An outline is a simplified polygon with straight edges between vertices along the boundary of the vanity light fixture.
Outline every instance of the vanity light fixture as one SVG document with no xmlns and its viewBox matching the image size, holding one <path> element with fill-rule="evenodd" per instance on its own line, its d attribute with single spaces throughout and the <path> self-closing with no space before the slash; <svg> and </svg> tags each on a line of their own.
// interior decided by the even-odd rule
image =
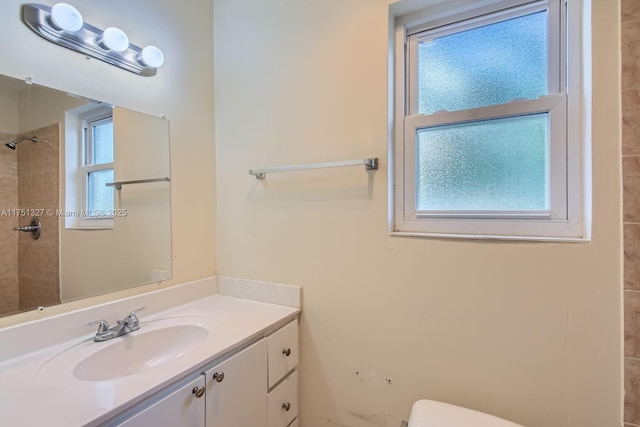
<svg viewBox="0 0 640 427">
<path fill-rule="evenodd" d="M 75 32 L 79 30 L 83 27 L 84 23 L 82 16 L 79 11 L 72 6 L 66 3 L 57 3 L 51 9 L 51 13 L 50 17 L 52 26 L 60 30 L 71 32 Z"/>
<path fill-rule="evenodd" d="M 143 65 L 151 67 L 157 68 L 163 65 L 164 61 L 164 54 L 160 49 L 155 46 L 148 46 L 143 48 L 141 53 L 137 55 L 137 60 Z"/>
<path fill-rule="evenodd" d="M 114 27 L 108 27 L 96 40 L 97 42 L 102 48 L 116 52 L 123 52 L 127 50 L 130 44 L 128 37 L 123 31 L 118 28 Z"/>
<path fill-rule="evenodd" d="M 70 49 L 142 76 L 152 76 L 157 74 L 157 68 L 164 64 L 164 55 L 158 47 L 154 46 L 140 47 L 130 43 L 128 36 L 120 29 L 115 27 L 109 27 L 104 30 L 99 29 L 85 22 L 80 12 L 70 4 L 64 3 L 57 3 L 51 7 L 38 4 L 23 4 L 23 19 L 26 25 L 39 35 L 47 40 Z"/>
</svg>

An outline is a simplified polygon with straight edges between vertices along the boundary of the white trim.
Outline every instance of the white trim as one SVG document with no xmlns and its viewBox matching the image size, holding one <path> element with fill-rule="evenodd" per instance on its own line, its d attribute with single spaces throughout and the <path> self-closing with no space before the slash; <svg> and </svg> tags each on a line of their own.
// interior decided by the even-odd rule
<svg viewBox="0 0 640 427">
<path fill-rule="evenodd" d="M 437 126 L 470 123 L 500 118 L 514 117 L 548 112 L 564 105 L 566 94 L 555 94 L 537 98 L 532 100 L 521 100 L 507 103 L 451 112 L 438 112 L 428 115 L 413 115 L 405 117 L 405 126 L 415 127 L 420 129 Z"/>
<path fill-rule="evenodd" d="M 404 189 L 404 174 L 400 174 L 404 169 L 404 144 L 399 142 L 404 140 L 404 119 L 406 108 L 404 92 L 406 83 L 405 65 L 406 47 L 405 43 L 406 37 L 406 32 L 404 26 L 397 26 L 395 32 L 395 48 L 394 55 L 389 57 L 392 58 L 396 77 L 390 84 L 394 83 L 394 93 L 395 115 L 392 117 L 396 120 L 390 124 L 395 130 L 393 134 L 394 140 L 390 141 L 393 154 L 393 171 L 389 171 L 389 179 L 393 180 L 390 187 L 392 190 L 391 202 L 394 209 L 390 209 L 391 218 L 389 224 L 392 230 L 395 226 L 395 222 L 398 218 L 402 218 L 404 196 L 402 196 Z"/>
<path fill-rule="evenodd" d="M 466 123 L 470 123 L 544 113 L 549 113 L 549 158 L 550 188 L 549 213 L 541 216 L 556 219 L 567 220 L 566 197 L 566 164 L 563 160 L 566 155 L 566 96 L 561 94 L 539 98 L 535 100 L 523 101 L 468 110 L 427 115 L 410 116 L 405 118 L 404 165 L 411 165 L 416 163 L 416 132 L 422 129 Z M 422 218 L 428 223 L 428 218 L 439 217 L 459 218 L 463 217 L 474 218 L 513 218 L 540 217 L 541 213 L 537 211 L 523 213 L 499 211 L 467 212 L 453 211 L 418 211 L 415 205 L 416 184 L 416 169 L 410 167 L 404 169 L 404 208 L 402 216 L 404 220 Z M 440 231 L 437 223 L 432 225 Z"/>
<path fill-rule="evenodd" d="M 557 0 L 540 0 L 525 4 L 498 10 L 489 14 L 485 14 L 462 20 L 455 19 L 453 22 L 444 26 L 433 26 L 432 22 L 426 27 L 427 29 L 420 31 L 411 31 L 409 36 L 416 36 L 420 42 L 426 41 L 477 28 L 544 11 L 548 9 L 549 3 Z"/>
<path fill-rule="evenodd" d="M 113 109 L 110 107 L 100 107 L 87 114 L 82 115 L 84 142 L 83 140 L 82 168 L 81 166 L 83 187 L 82 196 L 82 208 L 81 227 L 88 227 L 113 228 L 114 224 L 113 216 L 100 216 L 88 215 L 89 209 L 89 175 L 93 172 L 105 171 L 114 169 L 113 162 L 98 164 L 93 164 L 94 150 L 95 146 L 93 128 L 105 123 L 111 123 L 113 126 Z M 115 195 L 114 197 L 114 208 L 115 206 Z"/>
<path fill-rule="evenodd" d="M 454 234 L 414 232 L 406 232 L 392 231 L 389 235 L 399 237 L 423 237 L 436 238 L 457 239 L 480 240 L 496 240 L 519 241 L 536 241 L 557 242 L 580 243 L 585 242 L 585 239 L 581 238 L 561 237 L 529 236 L 521 236 L 515 235 L 511 236 L 503 235 L 494 235 Z"/>
<path fill-rule="evenodd" d="M 86 130 L 88 123 L 99 121 L 112 116 L 112 106 L 89 104 L 65 112 L 65 173 L 66 177 L 65 184 L 65 229 L 112 229 L 114 225 L 113 217 L 92 217 L 84 215 L 87 208 L 86 192 L 88 175 L 89 172 L 108 169 L 113 169 L 113 163 L 85 166 L 86 160 L 90 154 L 86 147 Z"/>
<path fill-rule="evenodd" d="M 506 0 L 473 2 L 451 1 L 447 10 L 441 5 L 392 19 L 396 25 L 394 33 L 395 41 L 390 45 L 393 49 L 393 78 L 395 112 L 392 124 L 394 142 L 390 151 L 394 169 L 390 184 L 393 194 L 390 198 L 391 208 L 390 234 L 401 236 L 425 236 L 450 238 L 564 241 L 576 242 L 590 240 L 590 220 L 590 206 L 583 205 L 590 188 L 583 170 L 589 170 L 588 141 L 584 141 L 587 132 L 583 124 L 586 119 L 581 76 L 588 71 L 588 62 L 582 59 L 583 36 L 580 26 L 582 11 L 578 3 L 572 2 L 572 9 L 566 11 L 566 2 L 559 0 L 538 1 Z M 533 211 L 479 212 L 468 211 L 444 212 L 416 212 L 415 207 L 415 168 L 408 174 L 402 171 L 415 159 L 415 129 L 531 114 L 549 112 L 549 166 L 551 187 L 549 211 Z M 426 115 L 417 115 L 417 100 L 413 99 L 406 87 L 416 87 L 417 83 L 410 70 L 415 68 L 415 56 L 408 52 L 417 48 L 417 34 L 431 29 L 433 34 L 444 34 L 441 26 L 464 20 L 457 29 L 485 25 L 492 19 L 481 15 L 516 7 L 506 12 L 525 11 L 523 15 L 539 10 L 548 5 L 548 95 L 535 99 L 467 110 Z"/>
<path fill-rule="evenodd" d="M 396 17 L 395 21 L 397 26 L 402 26 L 406 28 L 408 36 L 430 29 L 444 26 L 500 11 L 533 3 L 542 3 L 546 0 L 469 0 L 452 1 L 450 0 L 439 5 L 417 11 L 409 14 Z"/>
</svg>

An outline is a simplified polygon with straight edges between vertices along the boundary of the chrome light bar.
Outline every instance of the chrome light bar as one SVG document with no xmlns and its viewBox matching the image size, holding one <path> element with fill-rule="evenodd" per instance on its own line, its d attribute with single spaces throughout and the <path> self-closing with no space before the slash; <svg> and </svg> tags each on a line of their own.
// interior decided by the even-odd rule
<svg viewBox="0 0 640 427">
<path fill-rule="evenodd" d="M 81 53 L 142 76 L 152 76 L 157 74 L 157 68 L 145 65 L 140 59 L 143 49 L 133 44 L 129 44 L 125 51 L 120 52 L 103 47 L 100 43 L 104 31 L 84 22 L 77 31 L 67 31 L 57 28 L 53 23 L 51 15 L 52 8 L 46 5 L 34 4 L 24 4 L 23 9 L 23 19 L 26 25 L 39 35 L 49 41 Z"/>
</svg>

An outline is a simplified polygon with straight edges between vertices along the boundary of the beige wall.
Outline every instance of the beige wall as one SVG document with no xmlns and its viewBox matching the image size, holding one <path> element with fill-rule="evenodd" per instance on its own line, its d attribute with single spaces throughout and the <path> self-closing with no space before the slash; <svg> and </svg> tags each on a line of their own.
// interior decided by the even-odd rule
<svg viewBox="0 0 640 427">
<path fill-rule="evenodd" d="M 62 300 L 66 302 L 83 297 L 103 294 L 130 287 L 135 284 L 152 282 L 152 270 L 171 271 L 171 258 L 168 252 L 171 245 L 170 184 L 165 182 L 125 186 L 115 193 L 115 208 L 126 212 L 126 216 L 115 216 L 113 229 L 94 230 L 62 229 L 61 242 L 61 260 Z M 115 181 L 122 181 L 167 177 L 171 176 L 169 168 L 169 125 L 168 120 L 117 107 L 113 111 L 114 127 L 114 153 Z M 67 170 L 67 179 L 73 179 L 75 172 Z"/>
<path fill-rule="evenodd" d="M 15 134 L 19 133 L 18 108 L 18 97 L 19 87 L 13 80 L 0 80 L 0 131 L 7 133 Z"/>
<path fill-rule="evenodd" d="M 421 398 L 437 399 L 493 413 L 530 427 L 615 427 L 621 423 L 621 226 L 619 52 L 619 10 L 616 1 L 592 1 L 593 19 L 587 26 L 593 30 L 593 240 L 589 243 L 499 242 L 390 237 L 388 233 L 387 82 L 388 0 L 310 0 L 304 1 L 220 0 L 214 1 L 214 45 L 218 195 L 218 273 L 303 286 L 304 308 L 301 325 L 301 425 L 308 427 L 333 426 L 396 426 L 408 416 L 412 402 Z M 370 175 L 358 167 L 270 175 L 262 182 L 246 174 L 249 168 L 350 159 L 368 156 L 380 156 L 381 168 Z"/>
<path fill-rule="evenodd" d="M 531 427 L 606 427 L 619 425 L 621 413 L 621 366 L 620 307 L 621 261 L 619 48 L 617 0 L 593 2 L 594 77 L 593 100 L 594 213 L 593 242 L 580 244 L 470 242 L 390 237 L 387 232 L 387 0 L 309 0 L 303 1 L 215 0 L 215 30 L 218 205 L 217 233 L 214 201 L 216 197 L 211 46 L 211 1 L 190 2 L 190 7 L 168 0 L 142 2 L 77 0 L 73 2 L 95 26 L 119 25 L 139 44 L 156 43 L 164 49 L 168 61 L 155 78 L 142 78 L 46 42 L 19 22 L 19 0 L 4 0 L 0 6 L 0 73 L 20 78 L 32 75 L 36 82 L 149 113 L 166 114 L 171 123 L 174 283 L 215 274 L 215 235 L 220 274 L 304 285 L 304 313 L 301 326 L 301 425 L 397 426 L 417 398 L 435 398 L 491 412 Z M 356 158 L 369 155 L 381 157 L 381 169 L 370 178 L 358 168 L 305 172 L 295 175 L 275 175 L 260 183 L 246 173 L 252 167 Z"/>
<path fill-rule="evenodd" d="M 3 53 L 0 63 L 0 73 L 22 79 L 31 76 L 36 83 L 155 115 L 165 115 L 170 123 L 172 151 L 171 165 L 172 169 L 173 275 L 172 284 L 215 274 L 215 155 L 213 139 L 212 34 L 212 2 L 208 0 L 191 1 L 188 7 L 170 0 L 139 1 L 115 0 L 108 2 L 96 2 L 88 0 L 75 0 L 72 4 L 81 11 L 86 22 L 101 28 L 114 25 L 123 29 L 134 43 L 140 45 L 154 44 L 162 48 L 166 56 L 166 62 L 155 77 L 145 78 L 98 61 L 48 42 L 34 33 L 22 23 L 20 7 L 24 2 L 16 0 L 4 0 L 0 6 L 0 49 Z M 55 1 L 45 0 L 40 3 L 52 5 Z"/>
</svg>

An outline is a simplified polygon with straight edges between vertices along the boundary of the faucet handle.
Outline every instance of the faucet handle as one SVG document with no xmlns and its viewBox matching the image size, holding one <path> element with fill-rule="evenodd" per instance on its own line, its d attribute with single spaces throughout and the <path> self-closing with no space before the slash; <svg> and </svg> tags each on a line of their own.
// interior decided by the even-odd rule
<svg viewBox="0 0 640 427">
<path fill-rule="evenodd" d="M 91 327 L 97 325 L 99 325 L 98 329 L 97 334 L 101 334 L 106 333 L 109 329 L 109 325 L 107 321 L 103 320 L 96 320 L 98 321 L 88 322 L 84 324 L 88 327 Z"/>
<path fill-rule="evenodd" d="M 146 310 L 147 307 L 145 306 L 142 307 L 134 310 L 132 310 L 131 315 L 136 315 L 134 314 L 138 312 L 138 311 L 142 311 Z"/>
<path fill-rule="evenodd" d="M 137 312 L 146 310 L 147 307 L 145 306 L 142 307 L 131 311 L 128 318 L 136 323 L 140 322 L 137 316 Z"/>
</svg>

